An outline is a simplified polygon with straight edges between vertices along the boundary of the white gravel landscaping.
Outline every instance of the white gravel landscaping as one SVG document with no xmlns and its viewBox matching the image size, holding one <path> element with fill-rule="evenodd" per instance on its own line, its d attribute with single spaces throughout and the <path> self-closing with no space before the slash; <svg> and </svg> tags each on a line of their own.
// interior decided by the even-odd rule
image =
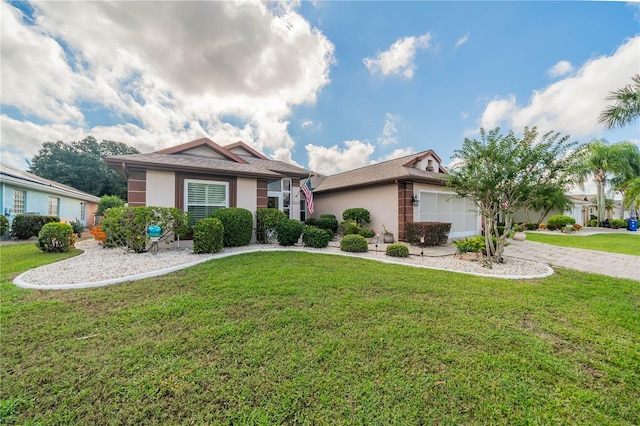
<svg viewBox="0 0 640 426">
<path fill-rule="evenodd" d="M 309 249 L 302 247 L 284 247 L 276 245 L 252 245 L 234 248 L 225 248 L 222 252 L 215 254 L 193 254 L 191 248 L 160 250 L 159 254 L 145 253 L 127 253 L 120 249 L 109 249 L 101 247 L 96 241 L 87 240 L 76 243 L 76 247 L 85 251 L 82 255 L 29 270 L 17 277 L 13 282 L 20 287 L 43 289 L 64 289 L 94 287 L 145 278 L 164 274 L 213 259 L 251 252 L 293 250 L 364 258 L 391 263 L 419 267 L 446 270 L 484 276 L 513 279 L 525 279 L 546 277 L 554 273 L 549 266 L 538 262 L 508 257 L 503 264 L 494 264 L 492 269 L 486 268 L 477 262 L 461 260 L 449 254 L 442 256 L 428 256 L 412 255 L 407 258 L 394 258 L 385 255 L 383 249 L 366 253 L 344 253 L 334 246 L 323 249 Z"/>
</svg>

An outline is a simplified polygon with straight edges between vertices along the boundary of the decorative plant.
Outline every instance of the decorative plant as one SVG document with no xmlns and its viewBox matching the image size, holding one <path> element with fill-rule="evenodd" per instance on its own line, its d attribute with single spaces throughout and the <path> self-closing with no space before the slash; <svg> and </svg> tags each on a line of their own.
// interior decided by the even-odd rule
<svg viewBox="0 0 640 426">
<path fill-rule="evenodd" d="M 567 226 L 568 225 L 572 225 L 576 222 L 574 218 L 570 216 L 562 215 L 555 215 L 550 217 L 547 221 L 547 227 L 549 227 L 549 225 L 555 225 L 557 229 L 561 229 Z"/>
<path fill-rule="evenodd" d="M 334 234 L 338 232 L 339 223 L 335 216 L 331 214 L 323 214 L 316 221 L 314 226 L 317 226 L 318 228 L 331 230 Z"/>
<path fill-rule="evenodd" d="M 9 222 L 7 218 L 3 215 L 0 215 L 0 236 L 4 236 L 7 231 L 9 228 Z"/>
<path fill-rule="evenodd" d="M 327 247 L 329 242 L 333 236 L 330 230 L 326 230 L 311 226 L 305 226 L 302 237 L 302 240 L 305 246 L 306 247 L 323 248 Z"/>
<path fill-rule="evenodd" d="M 216 218 L 205 218 L 196 222 L 193 229 L 193 252 L 197 254 L 202 253 L 216 253 L 223 249 L 223 242 L 224 228 L 221 221 Z"/>
<path fill-rule="evenodd" d="M 485 246 L 484 237 L 480 236 L 473 237 L 468 237 L 462 240 L 453 240 L 453 246 L 455 246 L 458 254 L 462 254 L 471 252 L 476 253 L 480 252 Z"/>
<path fill-rule="evenodd" d="M 264 244 L 268 242 L 270 236 L 272 236 L 275 232 L 276 227 L 278 223 L 287 218 L 286 214 L 281 210 L 273 208 L 262 208 L 256 210 L 256 230 L 257 228 L 256 237 L 257 241 Z"/>
<path fill-rule="evenodd" d="M 291 246 L 298 242 L 303 231 L 304 226 L 302 222 L 294 219 L 284 219 L 277 224 L 276 229 L 277 237 L 279 245 L 284 246 Z"/>
<path fill-rule="evenodd" d="M 57 222 L 52 222 L 43 226 L 38 235 L 38 239 L 36 244 L 39 249 L 45 252 L 65 252 L 74 247 L 73 227 L 69 224 Z"/>
<path fill-rule="evenodd" d="M 359 226 L 364 227 L 370 223 L 370 213 L 367 209 L 361 208 L 349 208 L 344 211 L 342 215 L 343 220 L 348 221 L 352 221 L 356 222 Z"/>
<path fill-rule="evenodd" d="M 102 245 L 104 245 L 106 240 L 106 234 L 105 232 L 101 230 L 101 226 L 99 225 L 97 226 L 96 226 L 90 230 L 90 234 L 93 235 L 95 240 L 99 241 Z"/>
<path fill-rule="evenodd" d="M 392 243 L 387 246 L 385 253 L 388 256 L 405 258 L 409 256 L 409 249 L 406 245 L 399 243 Z"/>
<path fill-rule="evenodd" d="M 579 231 L 584 228 L 579 224 L 578 223 L 574 223 L 573 226 L 574 227 L 576 231 Z"/>
<path fill-rule="evenodd" d="M 368 228 L 361 228 L 358 233 L 358 235 L 360 235 L 366 238 L 372 238 L 375 236 L 375 232 L 372 229 Z"/>
<path fill-rule="evenodd" d="M 72 227 L 73 228 L 73 232 L 79 236 L 85 229 L 85 225 L 80 221 L 76 218 L 74 221 L 70 221 L 69 223 Z"/>
<path fill-rule="evenodd" d="M 367 242 L 365 238 L 359 235 L 355 234 L 351 234 L 343 237 L 340 243 L 340 250 L 348 252 L 368 252 L 368 246 Z"/>
<path fill-rule="evenodd" d="M 345 220 L 341 222 L 339 226 L 339 230 L 340 234 L 345 235 L 357 234 L 359 233 L 361 229 L 359 225 L 354 221 L 350 220 Z"/>
<path fill-rule="evenodd" d="M 11 238 L 22 240 L 37 236 L 43 227 L 45 225 L 52 222 L 60 222 L 59 218 L 56 216 L 32 215 L 16 215 L 13 220 L 10 233 Z"/>
<path fill-rule="evenodd" d="M 224 227 L 224 247 L 232 247 L 248 245 L 251 241 L 253 226 L 253 215 L 249 210 L 242 208 L 232 208 L 222 208 L 214 211 L 210 217 L 214 217 L 220 219 Z"/>
</svg>

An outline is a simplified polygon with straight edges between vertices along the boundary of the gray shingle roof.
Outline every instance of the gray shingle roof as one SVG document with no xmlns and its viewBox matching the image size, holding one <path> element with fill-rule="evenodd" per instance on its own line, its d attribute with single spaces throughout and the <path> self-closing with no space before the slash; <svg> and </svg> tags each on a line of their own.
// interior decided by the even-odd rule
<svg viewBox="0 0 640 426">
<path fill-rule="evenodd" d="M 392 182 L 398 180 L 406 180 L 429 183 L 443 184 L 446 178 L 445 174 L 422 170 L 409 166 L 404 166 L 414 159 L 422 156 L 430 151 L 425 151 L 417 153 L 353 170 L 329 176 L 320 176 L 312 178 L 312 184 L 314 184 L 314 192 L 320 193 L 355 187 L 360 187 Z"/>
</svg>

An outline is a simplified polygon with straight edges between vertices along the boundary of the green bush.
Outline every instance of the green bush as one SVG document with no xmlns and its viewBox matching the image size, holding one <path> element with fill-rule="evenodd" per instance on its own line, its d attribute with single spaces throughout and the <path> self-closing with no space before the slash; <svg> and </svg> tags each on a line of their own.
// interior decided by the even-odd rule
<svg viewBox="0 0 640 426">
<path fill-rule="evenodd" d="M 106 210 L 110 208 L 119 207 L 124 207 L 125 202 L 117 196 L 113 195 L 103 195 L 98 203 L 98 207 L 96 212 L 96 216 L 103 216 Z"/>
<path fill-rule="evenodd" d="M 547 230 L 552 231 L 558 230 L 558 226 L 554 224 L 548 224 L 547 226 Z"/>
<path fill-rule="evenodd" d="M 256 238 L 259 243 L 267 244 L 270 236 L 274 234 L 277 224 L 281 221 L 288 218 L 283 211 L 273 208 L 262 208 L 256 210 Z"/>
<path fill-rule="evenodd" d="M 628 227 L 627 221 L 622 219 L 609 219 L 609 224 L 612 229 L 617 229 L 621 228 L 624 229 Z"/>
<path fill-rule="evenodd" d="M 453 244 L 456 248 L 458 254 L 462 254 L 470 252 L 476 253 L 481 251 L 485 246 L 485 240 L 483 236 L 476 236 L 472 237 L 468 237 L 462 240 L 454 240 Z"/>
<path fill-rule="evenodd" d="M 370 223 L 370 212 L 363 208 L 349 208 L 344 211 L 342 215 L 343 220 L 348 221 L 352 221 L 356 222 L 359 226 L 364 227 Z"/>
<path fill-rule="evenodd" d="M 405 224 L 405 240 L 411 244 L 421 244 L 421 238 L 424 237 L 424 246 L 440 246 L 446 244 L 451 227 L 451 223 L 433 222 L 414 222 Z"/>
<path fill-rule="evenodd" d="M 85 229 L 85 225 L 80 221 L 76 218 L 74 221 L 70 221 L 69 224 L 70 225 L 71 225 L 75 234 L 81 234 Z"/>
<path fill-rule="evenodd" d="M 55 216 L 33 215 L 16 215 L 13 220 L 10 234 L 11 238 L 22 240 L 37 236 L 43 227 L 45 225 L 52 222 L 59 222 L 59 218 Z"/>
<path fill-rule="evenodd" d="M 361 229 L 355 221 L 347 220 L 340 222 L 339 227 L 339 233 L 343 235 L 343 236 L 348 235 L 357 234 L 359 233 Z"/>
<path fill-rule="evenodd" d="M 367 242 L 365 238 L 359 235 L 355 234 L 351 234 L 343 237 L 340 243 L 340 250 L 348 252 L 368 252 L 368 246 Z"/>
<path fill-rule="evenodd" d="M 37 243 L 36 244 L 39 249 L 45 252 L 65 252 L 74 247 L 73 227 L 69 224 L 57 222 L 51 222 L 44 225 L 38 235 Z"/>
<path fill-rule="evenodd" d="M 225 247 L 232 247 L 248 245 L 251 241 L 253 226 L 253 217 L 250 211 L 242 208 L 233 207 L 231 208 L 222 208 L 214 211 L 210 217 L 218 218 L 222 222 L 224 229 L 224 239 L 223 243 Z"/>
<path fill-rule="evenodd" d="M 306 247 L 323 248 L 327 247 L 329 242 L 333 236 L 330 230 L 325 230 L 315 227 L 309 226 L 305 226 L 303 231 L 302 240 L 305 246 Z"/>
<path fill-rule="evenodd" d="M 572 225 L 575 223 L 575 219 L 573 217 L 564 215 L 555 215 L 550 217 L 547 221 L 547 228 L 549 228 L 549 225 L 555 225 L 557 229 L 562 229 L 566 227 L 566 225 Z"/>
<path fill-rule="evenodd" d="M 316 226 L 321 229 L 327 229 L 332 230 L 333 234 L 337 233 L 338 229 L 338 222 L 334 215 L 328 214 L 324 214 L 319 217 L 316 221 L 315 227 Z"/>
<path fill-rule="evenodd" d="M 305 225 L 317 227 L 317 218 L 310 217 L 305 220 Z"/>
<path fill-rule="evenodd" d="M 393 257 L 400 257 L 405 258 L 409 256 L 409 249 L 406 245 L 399 243 L 392 243 L 394 244 L 389 244 L 386 248 L 386 255 Z"/>
<path fill-rule="evenodd" d="M 368 228 L 361 228 L 358 233 L 358 235 L 360 235 L 366 238 L 371 238 L 375 237 L 375 233 L 372 229 Z"/>
<path fill-rule="evenodd" d="M 303 223 L 297 220 L 293 219 L 286 219 L 279 222 L 276 227 L 277 237 L 279 245 L 286 246 L 291 246 L 297 243 L 301 236 L 303 231 L 304 225 Z"/>
<path fill-rule="evenodd" d="M 597 219 L 591 219 L 589 222 L 589 226 L 592 227 L 596 227 L 598 226 L 598 222 Z"/>
<path fill-rule="evenodd" d="M 4 236 L 9 228 L 9 222 L 7 218 L 3 215 L 0 215 L 0 236 Z"/>
<path fill-rule="evenodd" d="M 149 247 L 150 239 L 147 234 L 147 228 L 151 225 L 158 225 L 163 230 L 158 240 L 168 243 L 173 240 L 176 235 L 183 236 L 191 231 L 189 214 L 176 208 L 170 208 L 150 206 L 151 207 L 114 207 L 106 210 L 100 226 L 105 235 L 105 247 L 122 247 L 138 253 L 146 251 Z"/>
<path fill-rule="evenodd" d="M 196 222 L 193 229 L 193 252 L 197 254 L 204 253 L 215 253 L 223 249 L 224 228 L 222 222 L 216 218 L 205 218 Z"/>
<path fill-rule="evenodd" d="M 527 223 L 525 226 L 527 230 L 537 230 L 538 228 L 538 224 L 534 223 Z"/>
</svg>

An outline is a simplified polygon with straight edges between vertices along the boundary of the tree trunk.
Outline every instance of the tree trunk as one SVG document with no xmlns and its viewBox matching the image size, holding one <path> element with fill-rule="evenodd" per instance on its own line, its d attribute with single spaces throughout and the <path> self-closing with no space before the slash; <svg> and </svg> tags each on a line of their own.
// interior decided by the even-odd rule
<svg viewBox="0 0 640 426">
<path fill-rule="evenodd" d="M 598 170 L 594 175 L 594 180 L 596 184 L 597 188 L 597 208 L 598 226 L 601 226 L 605 219 L 605 196 L 604 191 L 605 175 L 604 170 Z"/>
</svg>

